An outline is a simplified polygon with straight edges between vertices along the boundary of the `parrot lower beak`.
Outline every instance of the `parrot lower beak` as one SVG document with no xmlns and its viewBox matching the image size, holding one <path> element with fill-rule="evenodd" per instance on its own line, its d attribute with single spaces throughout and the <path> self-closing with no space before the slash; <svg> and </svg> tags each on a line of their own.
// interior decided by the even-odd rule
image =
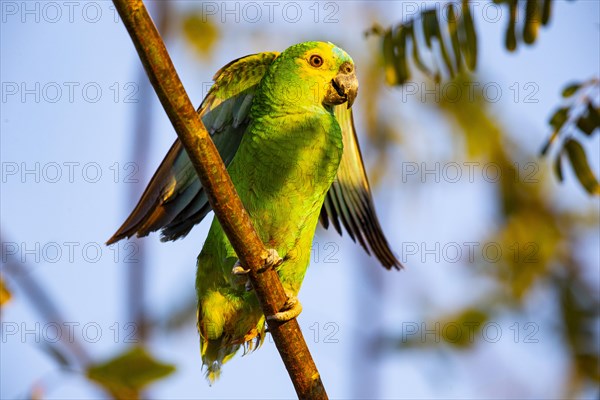
<svg viewBox="0 0 600 400">
<path fill-rule="evenodd" d="M 332 80 L 329 87 L 323 103 L 330 105 L 338 105 L 347 102 L 349 108 L 351 107 L 357 95 L 358 89 L 358 81 L 355 74 L 353 65 L 349 63 L 344 63 L 340 68 L 339 72 Z"/>
</svg>

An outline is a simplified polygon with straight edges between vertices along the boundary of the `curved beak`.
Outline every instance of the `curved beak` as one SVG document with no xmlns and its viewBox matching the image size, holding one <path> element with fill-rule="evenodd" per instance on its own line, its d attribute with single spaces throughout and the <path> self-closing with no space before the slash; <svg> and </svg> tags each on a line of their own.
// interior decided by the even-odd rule
<svg viewBox="0 0 600 400">
<path fill-rule="evenodd" d="M 358 93 L 358 81 L 355 74 L 354 67 L 351 63 L 346 62 L 341 65 L 337 75 L 332 80 L 328 88 L 328 90 L 323 103 L 330 105 L 338 105 L 347 102 L 347 108 L 351 107 Z"/>
</svg>

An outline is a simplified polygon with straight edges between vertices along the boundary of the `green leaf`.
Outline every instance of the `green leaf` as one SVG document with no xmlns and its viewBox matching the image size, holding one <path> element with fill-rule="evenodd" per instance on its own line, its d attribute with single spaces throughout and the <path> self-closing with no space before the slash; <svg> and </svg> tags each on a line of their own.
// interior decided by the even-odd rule
<svg viewBox="0 0 600 400">
<path fill-rule="evenodd" d="M 534 43 L 536 39 L 541 20 L 540 17 L 540 12 L 538 4 L 538 0 L 527 0 L 525 14 L 525 20 L 523 30 L 523 39 L 525 43 L 530 44 Z"/>
<path fill-rule="evenodd" d="M 560 130 L 567 120 L 568 118 L 569 111 L 569 107 L 563 107 L 561 108 L 560 108 L 556 111 L 555 112 L 550 119 L 549 123 L 554 129 L 556 131 Z"/>
<path fill-rule="evenodd" d="M 398 85 L 400 82 L 400 78 L 397 73 L 397 70 L 395 64 L 394 44 L 392 34 L 392 29 L 388 29 L 385 34 L 383 40 L 383 49 L 384 61 L 385 75 L 386 83 L 391 86 Z"/>
<path fill-rule="evenodd" d="M 545 26 L 547 25 L 549 21 L 551 16 L 552 0 L 543 0 L 542 12 L 542 16 L 541 21 L 542 25 Z"/>
<path fill-rule="evenodd" d="M 588 103 L 586 112 L 578 119 L 576 124 L 579 130 L 586 134 L 587 136 L 591 136 L 594 131 L 600 127 L 600 115 L 599 110 L 594 108 L 594 106 L 590 103 Z"/>
<path fill-rule="evenodd" d="M 458 23 L 458 29 L 462 40 L 460 42 L 462 49 L 462 53 L 465 58 L 465 62 L 470 71 L 474 71 L 477 66 L 477 36 L 475 33 L 475 27 L 469 6 L 468 0 L 463 0 L 462 7 L 463 14 Z"/>
<path fill-rule="evenodd" d="M 451 40 L 453 52 L 457 69 L 458 72 L 462 71 L 462 57 L 460 49 L 460 42 L 458 34 L 458 21 L 456 15 L 455 8 L 454 4 L 450 4 L 448 8 L 447 16 L 448 24 L 448 30 Z"/>
<path fill-rule="evenodd" d="M 451 77 L 455 77 L 453 66 L 446 50 L 444 41 L 441 34 L 437 13 L 435 9 L 425 11 L 422 15 L 423 21 L 423 31 L 427 47 L 431 48 L 433 39 L 437 39 L 440 49 L 441 56 Z"/>
<path fill-rule="evenodd" d="M 563 89 L 562 93 L 562 97 L 566 98 L 570 97 L 578 91 L 581 86 L 581 83 L 571 83 Z"/>
<path fill-rule="evenodd" d="M 489 318 L 486 312 L 473 308 L 467 308 L 455 315 L 448 318 L 440 324 L 441 329 L 440 336 L 444 342 L 458 348 L 466 348 L 473 345 L 478 333 L 483 325 Z"/>
<path fill-rule="evenodd" d="M 587 110 L 588 114 L 593 121 L 596 126 L 600 125 L 600 108 L 595 108 L 593 104 L 589 101 L 587 105 Z"/>
<path fill-rule="evenodd" d="M 436 37 L 439 31 L 439 26 L 435 9 L 424 10 L 421 15 L 422 19 L 422 24 L 423 32 L 425 40 L 427 47 L 431 49 L 432 43 L 432 38 Z"/>
<path fill-rule="evenodd" d="M 553 127 L 553 131 L 551 136 L 543 147 L 541 151 L 541 155 L 545 156 L 549 149 L 552 144 L 558 137 L 560 131 L 568 119 L 569 115 L 570 107 L 563 107 L 556 110 L 549 120 L 549 124 Z"/>
<path fill-rule="evenodd" d="M 422 60 L 419 53 L 418 44 L 414 27 L 414 23 L 411 21 L 404 25 L 407 35 L 411 39 L 412 43 L 412 54 L 413 60 L 418 69 L 426 75 L 429 76 L 433 76 L 433 74 L 426 66 Z"/>
<path fill-rule="evenodd" d="M 99 384 L 107 390 L 117 399 L 134 398 L 139 398 L 141 391 L 147 386 L 153 382 L 172 374 L 175 370 L 175 366 L 162 363 L 153 358 L 143 347 L 136 346 L 129 349 L 122 354 L 106 362 L 90 366 L 87 371 L 87 375 L 89 379 Z"/>
<path fill-rule="evenodd" d="M 584 150 L 580 143 L 579 143 L 574 140 L 570 139 L 565 143 L 564 147 L 578 179 L 587 192 L 592 195 L 600 195 L 600 186 L 590 167 Z"/>
<path fill-rule="evenodd" d="M 542 157 L 546 155 L 550 147 L 558 133 L 558 132 L 555 131 L 552 135 L 550 139 L 544 144 L 540 152 L 540 156 L 542 156 Z"/>
<path fill-rule="evenodd" d="M 396 34 L 394 36 L 393 41 L 395 50 L 394 65 L 396 70 L 396 74 L 398 79 L 398 84 L 404 84 L 409 78 L 410 74 L 409 74 L 407 57 L 406 52 L 406 31 L 404 26 L 400 25 L 397 30 Z"/>
<path fill-rule="evenodd" d="M 505 46 L 507 50 L 511 52 L 515 51 L 517 47 L 516 32 L 517 7 L 517 0 L 508 0 L 509 8 L 509 22 L 506 33 L 505 38 Z"/>
<path fill-rule="evenodd" d="M 446 47 L 444 41 L 442 37 L 441 32 L 437 32 L 439 33 L 439 38 L 440 50 L 442 58 L 443 59 L 449 74 L 451 78 L 455 77 L 455 73 L 452 62 L 446 49 Z"/>
<path fill-rule="evenodd" d="M 404 333 L 401 340 L 398 344 L 400 348 L 435 348 L 445 344 L 460 349 L 464 349 L 472 346 L 481 335 L 479 333 L 484 324 L 490 319 L 488 313 L 484 310 L 473 308 L 466 308 L 454 314 L 444 316 L 435 320 L 427 322 L 420 327 L 426 326 L 429 334 L 424 336 L 423 331 L 417 328 L 408 330 Z"/>
<path fill-rule="evenodd" d="M 442 34 L 439 26 L 439 22 L 436 16 L 436 23 L 438 24 L 437 33 L 437 37 L 439 42 L 441 55 L 443 59 L 449 74 L 453 79 L 456 74 L 454 70 L 453 64 L 451 59 L 446 49 L 446 45 Z"/>
<path fill-rule="evenodd" d="M 554 162 L 554 171 L 560 183 L 561 182 L 562 183 L 564 179 L 562 169 L 562 155 L 563 154 L 559 153 L 556 158 Z"/>
<path fill-rule="evenodd" d="M 465 38 L 463 45 L 463 52 L 467 66 L 472 71 L 476 69 L 477 61 L 477 39 L 473 19 L 471 14 L 468 0 L 463 0 L 462 4 L 463 16 L 460 26 Z"/>
</svg>

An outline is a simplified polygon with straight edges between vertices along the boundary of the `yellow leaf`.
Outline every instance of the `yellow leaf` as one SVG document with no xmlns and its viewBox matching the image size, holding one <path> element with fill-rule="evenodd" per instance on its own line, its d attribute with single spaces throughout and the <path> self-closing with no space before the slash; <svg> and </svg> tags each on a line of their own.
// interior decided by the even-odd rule
<svg viewBox="0 0 600 400">
<path fill-rule="evenodd" d="M 1 276 L 0 279 L 0 308 L 10 301 L 12 296 L 10 292 L 6 286 Z"/>
<path fill-rule="evenodd" d="M 204 15 L 197 13 L 193 13 L 185 16 L 182 25 L 184 36 L 197 52 L 200 57 L 205 58 L 209 57 L 219 36 L 218 28 L 211 19 Z"/>
</svg>

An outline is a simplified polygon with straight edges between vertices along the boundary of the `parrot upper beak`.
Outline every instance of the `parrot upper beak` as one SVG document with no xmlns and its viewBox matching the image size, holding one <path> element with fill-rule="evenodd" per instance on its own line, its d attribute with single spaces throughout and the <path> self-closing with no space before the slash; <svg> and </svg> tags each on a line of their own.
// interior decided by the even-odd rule
<svg viewBox="0 0 600 400">
<path fill-rule="evenodd" d="M 357 95 L 359 85 L 354 71 L 354 67 L 350 62 L 345 62 L 340 67 L 337 75 L 332 80 L 324 100 L 324 103 L 328 105 L 338 105 L 347 102 L 349 108 L 351 107 Z"/>
</svg>

